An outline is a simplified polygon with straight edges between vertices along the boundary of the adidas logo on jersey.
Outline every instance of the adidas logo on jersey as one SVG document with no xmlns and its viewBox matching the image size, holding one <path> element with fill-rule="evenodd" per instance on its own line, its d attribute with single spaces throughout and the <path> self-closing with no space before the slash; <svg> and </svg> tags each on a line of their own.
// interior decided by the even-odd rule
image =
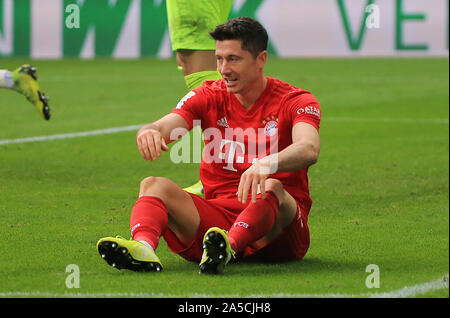
<svg viewBox="0 0 450 318">
<path fill-rule="evenodd" d="M 217 121 L 217 125 L 221 127 L 229 128 L 229 126 L 225 117 L 222 118 Z"/>
</svg>

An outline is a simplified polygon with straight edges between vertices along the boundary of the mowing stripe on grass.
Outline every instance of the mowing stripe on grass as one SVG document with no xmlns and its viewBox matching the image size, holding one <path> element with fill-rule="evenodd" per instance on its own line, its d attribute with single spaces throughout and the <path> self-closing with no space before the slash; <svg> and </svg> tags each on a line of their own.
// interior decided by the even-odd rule
<svg viewBox="0 0 450 318">
<path fill-rule="evenodd" d="M 425 283 L 412 286 L 407 286 L 400 289 L 389 292 L 377 293 L 349 294 L 336 294 L 332 293 L 326 294 L 287 294 L 283 293 L 269 294 L 257 294 L 249 295 L 248 298 L 404 298 L 413 297 L 437 290 L 449 288 L 449 275 L 447 274 L 441 278 Z M 242 298 L 242 295 L 231 294 L 227 295 L 189 294 L 185 296 L 173 295 L 161 293 L 58 293 L 34 291 L 35 292 L 0 292 L 0 297 L 38 297 L 59 298 L 63 297 L 86 298 L 177 298 L 181 297 L 196 298 Z"/>
<path fill-rule="evenodd" d="M 0 145 L 16 144 L 32 142 L 51 141 L 49 140 L 67 139 L 85 137 L 100 135 L 120 133 L 121 132 L 136 131 L 143 125 L 133 125 L 129 126 L 117 127 L 82 132 L 59 134 L 44 136 L 28 137 L 24 138 L 0 140 Z M 400 124 L 398 123 L 411 124 L 449 124 L 449 119 L 447 118 L 416 119 L 408 118 L 360 118 L 338 117 L 331 117 L 323 119 L 328 122 L 357 122 L 380 123 L 393 123 Z"/>
</svg>

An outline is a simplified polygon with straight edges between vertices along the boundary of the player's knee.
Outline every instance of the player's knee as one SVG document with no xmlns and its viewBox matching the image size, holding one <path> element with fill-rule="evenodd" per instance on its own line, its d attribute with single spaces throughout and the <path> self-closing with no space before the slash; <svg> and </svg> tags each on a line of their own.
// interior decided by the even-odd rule
<svg viewBox="0 0 450 318">
<path fill-rule="evenodd" d="M 216 59 L 214 50 L 193 50 L 181 49 L 177 51 L 176 58 L 177 64 L 183 68 L 183 74 L 186 76 L 195 73 L 205 71 L 213 71 L 217 69 Z"/>
<path fill-rule="evenodd" d="M 178 52 L 176 54 L 176 61 L 178 65 L 179 66 L 183 67 L 185 63 L 185 61 L 182 55 Z"/>
<path fill-rule="evenodd" d="M 265 187 L 265 192 L 269 191 L 271 192 L 277 197 L 280 207 L 285 206 L 288 201 L 289 201 L 289 197 L 286 192 L 281 181 L 277 179 L 274 179 L 270 178 L 266 180 Z"/>
<path fill-rule="evenodd" d="M 188 75 L 187 73 L 190 66 L 190 56 L 192 55 L 192 51 L 188 50 L 178 50 L 176 54 L 176 59 L 178 66 L 180 66 L 182 68 L 184 76 Z"/>
<path fill-rule="evenodd" d="M 280 200 L 280 198 L 284 192 L 283 184 L 277 179 L 270 178 L 266 180 L 265 185 L 265 191 L 269 191 L 273 192 Z"/>
<path fill-rule="evenodd" d="M 140 196 L 144 195 L 153 196 L 157 196 L 159 197 L 164 196 L 165 193 L 167 188 L 166 183 L 167 185 L 167 179 L 162 177 L 158 177 L 150 176 L 143 179 L 140 184 Z"/>
<path fill-rule="evenodd" d="M 147 189 L 152 187 L 156 184 L 157 180 L 157 177 L 151 176 L 150 176 L 143 179 L 140 184 L 140 190 L 147 190 Z"/>
<path fill-rule="evenodd" d="M 270 178 L 267 179 L 265 184 L 266 188 L 266 192 L 271 191 L 277 197 L 279 205 L 279 210 L 278 212 L 280 229 L 284 228 L 288 224 L 291 222 L 297 210 L 297 204 L 294 198 L 284 189 L 283 185 L 280 180 Z"/>
</svg>

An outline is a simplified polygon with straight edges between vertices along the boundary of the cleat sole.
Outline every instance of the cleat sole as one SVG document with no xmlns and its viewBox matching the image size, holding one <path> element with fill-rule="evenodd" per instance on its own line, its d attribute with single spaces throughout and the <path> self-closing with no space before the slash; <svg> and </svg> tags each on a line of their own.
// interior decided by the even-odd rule
<svg viewBox="0 0 450 318">
<path fill-rule="evenodd" d="M 163 270 L 161 264 L 154 262 L 146 262 L 135 260 L 130 254 L 127 248 L 123 247 L 119 247 L 117 243 L 105 240 L 98 244 L 98 251 L 102 258 L 111 266 L 119 270 L 126 269 L 138 272 L 150 272 L 154 271 L 159 272 Z"/>
<path fill-rule="evenodd" d="M 204 263 L 199 266 L 199 273 L 202 274 L 204 273 L 209 274 L 217 274 L 223 271 L 226 261 L 225 255 L 227 255 L 226 246 L 226 242 L 221 234 L 214 232 L 210 232 L 205 238 L 203 247 L 206 251 L 209 258 L 209 262 Z"/>
</svg>

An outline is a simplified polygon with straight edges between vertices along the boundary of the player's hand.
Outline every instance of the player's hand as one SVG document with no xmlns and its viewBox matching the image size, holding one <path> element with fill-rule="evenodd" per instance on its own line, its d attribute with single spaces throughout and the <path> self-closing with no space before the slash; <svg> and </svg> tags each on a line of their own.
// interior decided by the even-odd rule
<svg viewBox="0 0 450 318">
<path fill-rule="evenodd" d="M 139 132 L 136 138 L 138 148 L 142 157 L 146 160 L 150 162 L 156 160 L 160 156 L 162 151 L 168 151 L 169 149 L 164 139 L 159 131 L 154 129 L 146 129 L 140 132 Z"/>
<path fill-rule="evenodd" d="M 256 198 L 258 193 L 260 192 L 262 196 L 262 199 L 265 199 L 265 182 L 268 177 L 270 173 L 273 173 L 273 166 L 270 161 L 267 157 L 257 161 L 244 172 L 241 176 L 237 194 L 238 200 L 242 203 L 246 203 L 250 190 L 252 202 L 256 202 Z"/>
</svg>

